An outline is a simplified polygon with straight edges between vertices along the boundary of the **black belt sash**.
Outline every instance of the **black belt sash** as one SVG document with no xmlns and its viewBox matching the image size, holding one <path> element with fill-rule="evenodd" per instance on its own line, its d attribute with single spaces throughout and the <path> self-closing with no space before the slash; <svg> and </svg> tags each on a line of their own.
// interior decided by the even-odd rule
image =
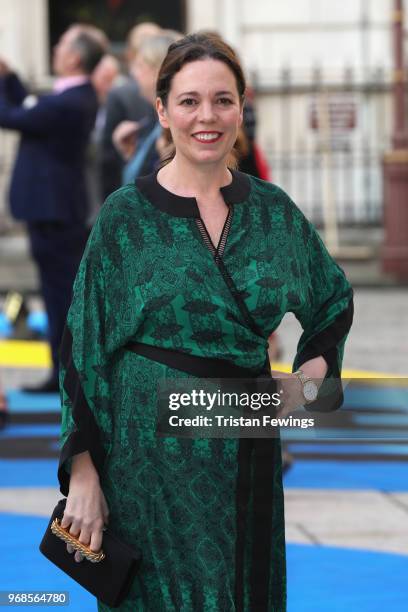
<svg viewBox="0 0 408 612">
<path fill-rule="evenodd" d="M 252 493 L 253 509 L 251 565 L 249 598 L 251 612 L 268 612 L 271 551 L 273 503 L 273 487 L 276 441 L 272 439 L 258 439 L 240 438 L 238 450 L 238 469 L 236 493 L 236 536 L 235 559 L 235 610 L 239 612 L 244 611 L 245 593 L 245 536 L 248 529 L 247 519 L 250 499 Z M 125 348 L 139 355 L 200 378 L 254 378 L 270 376 L 270 367 L 268 358 L 262 371 L 258 372 L 237 366 L 224 360 L 200 357 L 177 351 L 134 342 L 127 344 Z"/>
</svg>

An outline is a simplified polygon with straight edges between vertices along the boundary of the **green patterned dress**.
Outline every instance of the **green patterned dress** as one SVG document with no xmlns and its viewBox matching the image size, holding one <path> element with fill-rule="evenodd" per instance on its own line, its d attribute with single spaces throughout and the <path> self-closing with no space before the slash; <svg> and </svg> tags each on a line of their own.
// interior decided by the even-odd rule
<svg viewBox="0 0 408 612">
<path fill-rule="evenodd" d="M 283 612 L 286 608 L 284 513 L 279 439 L 262 441 L 258 449 L 247 440 L 159 438 L 155 435 L 157 381 L 188 376 L 185 371 L 128 350 L 128 344 L 136 342 L 196 358 L 233 364 L 256 376 L 264 369 L 268 338 L 288 311 L 294 313 L 304 330 L 299 342 L 294 368 L 316 355 L 323 355 L 329 364 L 328 377 L 339 376 L 344 344 L 352 319 L 352 290 L 341 270 L 329 255 L 313 226 L 284 192 L 276 186 L 235 171 L 231 184 L 220 190 L 230 210 L 218 250 L 210 245 L 195 199 L 176 196 L 160 186 L 154 173 L 118 190 L 108 198 L 93 229 L 75 283 L 61 354 L 62 446 L 59 475 L 62 493 L 68 493 L 70 457 L 88 448 L 98 471 L 110 511 L 110 530 L 143 552 L 143 562 L 129 593 L 118 610 L 122 612 Z M 231 290 L 231 281 L 255 323 L 257 331 L 250 327 Z M 111 608 L 99 602 L 100 612 Z"/>
</svg>

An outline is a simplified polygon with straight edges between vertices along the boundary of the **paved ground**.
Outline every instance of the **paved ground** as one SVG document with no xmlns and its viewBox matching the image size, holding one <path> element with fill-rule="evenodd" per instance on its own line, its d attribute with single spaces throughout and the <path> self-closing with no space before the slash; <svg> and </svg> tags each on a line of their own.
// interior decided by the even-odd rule
<svg viewBox="0 0 408 612">
<path fill-rule="evenodd" d="M 293 542 L 314 545 L 339 547 L 396 553 L 408 555 L 408 493 L 384 493 L 378 490 L 351 491 L 347 489 L 331 491 L 323 488 L 319 489 L 287 488 L 285 494 L 286 537 L 289 542 Z M 379 517 L 387 518 L 380 522 Z"/>
</svg>

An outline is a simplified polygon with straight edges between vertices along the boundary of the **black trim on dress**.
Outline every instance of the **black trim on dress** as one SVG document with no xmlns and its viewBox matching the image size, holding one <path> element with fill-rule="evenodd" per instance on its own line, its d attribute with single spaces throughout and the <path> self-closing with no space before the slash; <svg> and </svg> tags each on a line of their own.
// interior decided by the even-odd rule
<svg viewBox="0 0 408 612">
<path fill-rule="evenodd" d="M 253 378 L 259 375 L 253 370 L 236 365 L 233 363 L 225 360 L 198 356 L 172 349 L 155 346 L 139 342 L 130 342 L 124 346 L 127 349 L 149 359 L 165 365 L 173 369 L 179 370 L 199 378 Z"/>
<path fill-rule="evenodd" d="M 251 587 L 250 610 L 254 612 L 267 612 L 270 608 L 269 603 L 269 590 L 273 512 L 274 500 L 274 488 L 275 456 L 277 445 L 277 440 L 273 445 L 269 439 L 253 439 L 254 466 L 253 473 L 253 507 L 254 515 L 253 528 L 252 559 L 250 581 Z"/>
<path fill-rule="evenodd" d="M 82 389 L 80 379 L 72 358 L 72 335 L 66 324 L 62 340 L 60 352 L 60 361 L 65 371 L 63 386 L 72 404 L 72 414 L 77 429 L 71 433 L 61 449 L 58 471 L 58 476 L 61 494 L 68 496 L 70 476 L 64 466 L 66 461 L 77 454 L 89 450 L 93 463 L 99 474 L 101 472 L 105 459 L 105 451 L 100 440 L 100 432 L 93 413 L 88 404 Z"/>
<path fill-rule="evenodd" d="M 242 438 L 239 440 L 238 453 L 238 469 L 236 485 L 236 531 L 235 554 L 235 590 L 234 595 L 236 612 L 244 612 L 245 590 L 245 535 L 249 527 L 247 523 L 248 508 L 251 491 L 251 459 L 253 447 L 253 440 Z"/>
<path fill-rule="evenodd" d="M 352 324 L 354 309 L 352 296 L 347 307 L 347 308 L 340 313 L 329 326 L 314 336 L 309 341 L 299 354 L 296 361 L 299 368 L 304 363 L 309 360 L 319 356 L 323 356 L 328 365 L 328 370 L 325 378 L 330 376 L 330 380 L 323 381 L 319 396 L 315 401 L 304 406 L 306 410 L 324 412 L 328 412 L 336 410 L 342 406 L 344 400 L 343 389 L 341 381 L 341 374 L 338 364 L 338 356 L 337 345 L 347 334 Z M 326 389 L 329 384 L 331 385 L 329 394 L 322 393 L 325 385 Z"/>
<path fill-rule="evenodd" d="M 200 218 L 200 214 L 196 198 L 180 196 L 169 191 L 158 182 L 157 178 L 158 170 L 156 172 L 146 176 L 137 178 L 135 182 L 136 187 L 149 202 L 160 210 L 176 217 L 195 218 Z M 232 176 L 232 183 L 219 188 L 224 200 L 227 204 L 237 204 L 244 201 L 249 197 L 251 189 L 251 185 L 249 177 L 244 173 L 230 169 Z"/>
</svg>

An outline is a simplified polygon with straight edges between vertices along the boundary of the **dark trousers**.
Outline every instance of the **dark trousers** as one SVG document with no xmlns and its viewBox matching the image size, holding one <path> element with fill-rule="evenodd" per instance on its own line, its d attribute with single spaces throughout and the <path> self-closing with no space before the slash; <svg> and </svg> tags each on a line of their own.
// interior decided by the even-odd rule
<svg viewBox="0 0 408 612">
<path fill-rule="evenodd" d="M 51 347 L 53 366 L 53 378 L 57 379 L 59 363 L 58 354 L 67 314 L 72 298 L 72 290 L 73 284 L 90 230 L 81 223 L 69 224 L 54 221 L 46 222 L 32 222 L 28 224 L 28 231 L 32 256 L 38 267 L 41 292 L 43 297 L 48 318 L 49 328 L 49 340 Z"/>
</svg>

